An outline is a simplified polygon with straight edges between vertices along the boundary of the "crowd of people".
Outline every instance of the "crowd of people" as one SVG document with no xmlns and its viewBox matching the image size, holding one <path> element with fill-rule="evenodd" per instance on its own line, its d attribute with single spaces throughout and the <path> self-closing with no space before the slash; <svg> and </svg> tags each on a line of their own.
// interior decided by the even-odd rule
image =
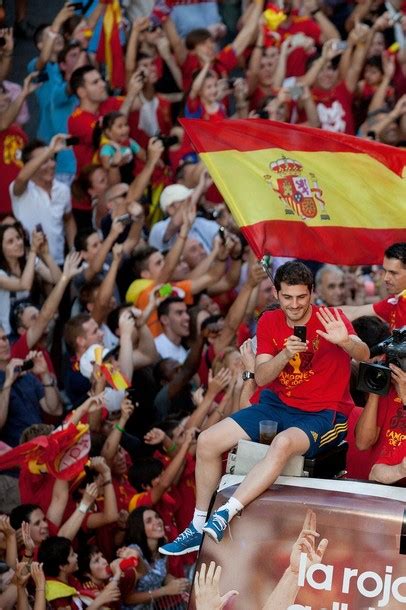
<svg viewBox="0 0 406 610">
<path fill-rule="evenodd" d="M 369 349 L 406 324 L 406 243 L 388 244 L 382 265 L 350 267 L 280 258 L 258 263 L 179 122 L 181 116 L 209 120 L 261 118 L 306 125 L 401 146 L 406 139 L 406 64 L 403 4 L 378 0 L 349 1 L 285 0 L 278 7 L 259 0 L 248 2 L 122 0 L 119 38 L 123 69 L 121 85 L 99 49 L 100 25 L 113 4 L 110 0 L 94 0 L 86 4 L 66 2 L 51 22 L 29 30 L 23 2 L 17 2 L 16 27 L 0 28 L 0 546 L 0 607 L 4 610 L 58 608 L 185 609 L 203 530 L 219 543 L 231 519 L 272 484 L 291 455 L 313 457 L 348 438 L 347 476 L 388 484 L 399 483 L 406 475 L 405 443 L 406 365 L 391 362 L 391 386 L 387 395 L 368 394 L 357 389 L 357 362 L 370 359 Z M 257 464 L 229 501 L 207 520 L 209 502 L 224 469 L 224 454 L 240 439 L 257 441 L 262 419 L 276 420 L 279 429 L 265 459 Z M 32 36 L 37 50 L 22 83 L 8 81 L 21 36 Z M 33 94 L 39 107 L 36 125 L 30 117 L 26 99 Z M 308 329 L 304 340 L 293 334 L 298 325 Z"/>
</svg>

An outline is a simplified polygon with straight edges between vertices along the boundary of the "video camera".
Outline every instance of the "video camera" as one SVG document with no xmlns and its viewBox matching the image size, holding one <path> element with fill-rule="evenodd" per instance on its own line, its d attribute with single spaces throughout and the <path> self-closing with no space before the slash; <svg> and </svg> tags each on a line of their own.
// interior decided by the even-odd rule
<svg viewBox="0 0 406 610">
<path fill-rule="evenodd" d="M 386 357 L 384 363 L 380 364 L 377 363 L 373 364 L 361 362 L 359 366 L 359 371 L 357 381 L 357 389 L 361 391 L 382 395 L 388 394 L 391 381 L 391 370 L 388 365 L 393 364 L 406 371 L 406 325 L 401 328 L 394 329 L 392 335 L 371 348 L 370 353 L 371 357 L 384 354 Z"/>
</svg>

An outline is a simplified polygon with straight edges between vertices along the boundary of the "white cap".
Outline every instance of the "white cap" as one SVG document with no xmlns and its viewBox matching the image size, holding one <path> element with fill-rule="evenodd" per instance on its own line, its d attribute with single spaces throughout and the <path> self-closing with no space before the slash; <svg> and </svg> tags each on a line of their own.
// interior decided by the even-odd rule
<svg viewBox="0 0 406 610">
<path fill-rule="evenodd" d="M 93 365 L 95 364 L 96 360 L 95 352 L 96 348 L 100 348 L 102 351 L 102 358 L 108 354 L 109 350 L 98 344 L 94 344 L 89 347 L 80 358 L 80 371 L 83 376 L 89 379 L 91 377 L 93 370 Z"/>
<path fill-rule="evenodd" d="M 160 198 L 160 206 L 163 212 L 166 213 L 168 208 L 171 204 L 175 202 L 184 200 L 188 198 L 194 191 L 180 184 L 173 184 L 166 187 L 162 192 Z"/>
</svg>

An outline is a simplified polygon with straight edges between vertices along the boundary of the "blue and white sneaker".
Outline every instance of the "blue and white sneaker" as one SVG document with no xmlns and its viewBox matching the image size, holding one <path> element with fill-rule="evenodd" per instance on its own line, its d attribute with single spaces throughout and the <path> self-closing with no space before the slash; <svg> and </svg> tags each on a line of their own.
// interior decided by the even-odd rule
<svg viewBox="0 0 406 610">
<path fill-rule="evenodd" d="M 177 556 L 187 554 L 198 550 L 200 547 L 203 535 L 202 533 L 198 532 L 191 522 L 187 528 L 173 541 L 170 543 L 166 544 L 159 548 L 159 552 L 164 555 Z"/>
<path fill-rule="evenodd" d="M 227 528 L 229 524 L 229 512 L 226 508 L 222 510 L 218 510 L 213 513 L 203 528 L 203 531 L 209 536 L 216 542 L 219 543 L 223 539 L 224 533 Z"/>
</svg>

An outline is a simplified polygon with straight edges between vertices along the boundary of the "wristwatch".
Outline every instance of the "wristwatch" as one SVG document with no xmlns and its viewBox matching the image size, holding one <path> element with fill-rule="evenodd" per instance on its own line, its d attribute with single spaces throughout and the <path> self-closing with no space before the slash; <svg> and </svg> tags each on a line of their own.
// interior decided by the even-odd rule
<svg viewBox="0 0 406 610">
<path fill-rule="evenodd" d="M 249 371 L 245 371 L 242 373 L 242 377 L 243 381 L 246 381 L 251 379 L 255 379 L 255 376 L 253 372 Z"/>
</svg>

